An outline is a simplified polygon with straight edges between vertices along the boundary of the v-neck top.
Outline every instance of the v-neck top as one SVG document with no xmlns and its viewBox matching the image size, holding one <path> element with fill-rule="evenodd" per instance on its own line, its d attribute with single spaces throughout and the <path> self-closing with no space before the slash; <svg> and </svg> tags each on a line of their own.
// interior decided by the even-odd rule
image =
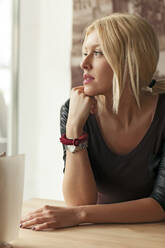
<svg viewBox="0 0 165 248">
<path fill-rule="evenodd" d="M 156 105 L 155 110 L 152 121 L 151 122 L 147 130 L 144 135 L 136 146 L 131 151 L 126 154 L 118 154 L 111 150 L 108 146 L 104 140 L 103 136 L 100 129 L 96 118 L 95 115 L 92 115 L 93 118 L 95 123 L 96 128 L 96 132 L 98 132 L 101 141 L 105 148 L 106 149 L 111 153 L 111 155 L 115 157 L 116 156 L 123 158 L 121 159 L 126 159 L 133 154 L 139 149 L 141 149 L 143 142 L 145 142 L 145 141 L 152 131 L 153 127 L 156 123 L 158 120 L 159 107 L 161 99 L 159 102 L 159 96 Z"/>
<path fill-rule="evenodd" d="M 133 150 L 126 154 L 117 154 L 110 149 L 106 144 L 102 135 L 96 119 L 94 115 L 90 114 L 84 126 L 84 131 L 88 133 L 88 155 L 97 186 L 98 194 L 97 204 L 102 204 L 115 203 L 125 201 L 134 200 L 150 196 L 156 199 L 162 206 L 165 210 L 165 116 L 164 112 L 165 104 L 165 94 L 160 94 L 157 103 L 154 116 L 149 128 L 139 143 Z M 68 99 L 61 108 L 61 134 L 65 133 L 66 129 L 66 124 L 69 108 L 69 101 Z M 64 153 L 63 158 L 65 162 L 66 158 L 66 152 L 63 145 Z M 65 172 L 65 164 L 64 162 L 64 170 Z"/>
</svg>

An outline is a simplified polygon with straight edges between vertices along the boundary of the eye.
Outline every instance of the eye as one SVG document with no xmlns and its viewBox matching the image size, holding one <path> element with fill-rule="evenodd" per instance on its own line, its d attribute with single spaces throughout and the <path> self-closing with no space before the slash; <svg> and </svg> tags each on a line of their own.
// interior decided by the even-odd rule
<svg viewBox="0 0 165 248">
<path fill-rule="evenodd" d="M 89 55 L 85 52 L 81 55 L 85 56 Z"/>
<path fill-rule="evenodd" d="M 100 56 L 104 54 L 100 51 L 94 51 L 94 55 L 96 56 Z"/>
<path fill-rule="evenodd" d="M 93 51 L 93 53 L 95 57 L 102 56 L 104 54 L 100 51 Z M 85 52 L 83 53 L 82 54 L 83 58 L 84 57 L 88 56 L 88 54 L 89 53 Z"/>
</svg>

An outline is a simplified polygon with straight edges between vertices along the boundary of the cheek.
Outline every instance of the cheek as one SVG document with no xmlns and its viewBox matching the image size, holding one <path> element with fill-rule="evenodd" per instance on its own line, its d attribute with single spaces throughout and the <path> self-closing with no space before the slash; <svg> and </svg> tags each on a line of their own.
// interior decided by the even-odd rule
<svg viewBox="0 0 165 248">
<path fill-rule="evenodd" d="M 97 78 L 98 82 L 101 82 L 102 87 L 109 88 L 111 88 L 113 76 L 113 71 L 108 67 L 104 67 L 104 69 L 99 72 L 101 73 L 99 73 Z"/>
<path fill-rule="evenodd" d="M 98 70 L 96 70 L 96 74 L 97 78 L 102 79 L 107 79 L 111 80 L 113 77 L 113 72 L 111 68 L 107 62 L 104 62 L 98 65 L 97 66 Z"/>
</svg>

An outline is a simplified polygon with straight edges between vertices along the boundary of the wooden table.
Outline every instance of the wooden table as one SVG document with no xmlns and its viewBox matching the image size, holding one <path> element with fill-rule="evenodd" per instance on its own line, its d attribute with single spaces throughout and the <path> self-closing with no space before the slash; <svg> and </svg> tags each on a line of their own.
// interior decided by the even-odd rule
<svg viewBox="0 0 165 248">
<path fill-rule="evenodd" d="M 14 248 L 165 248 L 165 222 L 159 222 L 161 223 L 147 224 L 90 224 L 73 227 L 58 229 L 54 231 L 42 231 L 38 232 L 27 229 L 21 229 L 19 239 L 12 242 Z M 34 199 L 25 201 L 23 209 L 23 215 L 33 210 L 41 207 L 47 204 L 48 205 L 65 206 L 64 202 L 60 201 L 56 201 L 39 199 Z"/>
</svg>

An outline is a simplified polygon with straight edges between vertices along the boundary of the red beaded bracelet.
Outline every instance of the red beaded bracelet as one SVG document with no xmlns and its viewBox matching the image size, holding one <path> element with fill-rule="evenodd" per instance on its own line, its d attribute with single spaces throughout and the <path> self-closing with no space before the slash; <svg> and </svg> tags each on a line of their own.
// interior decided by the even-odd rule
<svg viewBox="0 0 165 248">
<path fill-rule="evenodd" d="M 66 136 L 66 134 L 63 134 L 60 139 L 60 142 L 65 145 L 73 145 L 77 146 L 81 143 L 82 143 L 88 139 L 88 134 L 87 133 L 83 133 L 83 135 L 78 138 L 74 139 L 68 139 Z"/>
</svg>

